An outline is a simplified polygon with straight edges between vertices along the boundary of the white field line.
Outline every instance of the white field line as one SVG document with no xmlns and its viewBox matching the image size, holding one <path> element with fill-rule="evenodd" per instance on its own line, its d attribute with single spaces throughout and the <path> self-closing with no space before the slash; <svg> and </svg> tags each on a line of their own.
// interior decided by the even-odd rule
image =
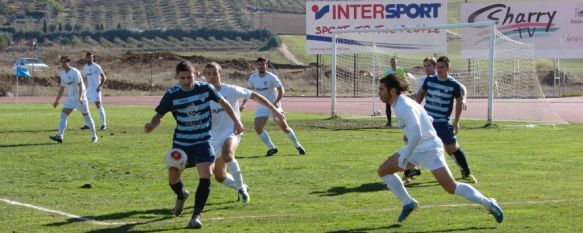
<svg viewBox="0 0 583 233">
<path fill-rule="evenodd" d="M 229 217 L 215 217 L 205 218 L 205 220 L 213 221 L 222 220 L 258 219 L 280 218 L 297 217 L 304 217 L 328 215 L 336 215 L 360 213 L 383 212 L 397 210 L 400 208 L 384 208 L 380 209 L 376 208 L 377 209 L 359 209 L 335 211 L 300 213 L 297 214 L 291 213 L 260 215 L 231 216 Z M 9 204 L 24 207 L 68 217 L 76 220 L 83 221 L 98 225 L 120 225 L 139 224 L 143 222 L 107 222 L 99 221 L 89 218 L 65 212 L 46 208 L 29 204 L 22 203 L 8 199 L 0 198 L 0 200 Z M 499 202 L 500 206 L 515 205 L 535 205 L 552 203 L 575 202 L 581 202 L 583 199 L 562 199 L 560 200 L 523 201 L 509 202 Z M 442 204 L 438 205 L 420 205 L 420 208 L 424 209 L 441 208 L 449 208 L 468 207 L 473 206 L 478 207 L 478 204 Z M 170 219 L 163 222 L 171 222 L 182 221 L 182 219 Z"/>
</svg>

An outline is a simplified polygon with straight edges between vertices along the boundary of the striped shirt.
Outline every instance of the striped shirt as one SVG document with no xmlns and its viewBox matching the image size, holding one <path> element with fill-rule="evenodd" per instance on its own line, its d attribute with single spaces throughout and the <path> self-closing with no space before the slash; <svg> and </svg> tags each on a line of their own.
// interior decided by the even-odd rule
<svg viewBox="0 0 583 233">
<path fill-rule="evenodd" d="M 448 75 L 445 80 L 439 80 L 437 76 L 431 76 L 426 79 L 422 87 L 426 94 L 426 101 L 424 107 L 428 114 L 434 118 L 434 122 L 447 123 L 450 119 L 454 104 L 454 99 L 459 98 L 462 96 L 461 86 L 459 82 L 452 77 Z"/>
<path fill-rule="evenodd" d="M 179 84 L 171 88 L 166 92 L 161 101 L 155 110 L 158 114 L 163 115 L 168 112 L 171 112 L 177 123 L 174 133 L 173 140 L 173 146 L 179 148 L 183 148 L 207 142 L 211 137 L 211 115 L 210 100 L 218 102 L 222 96 L 215 89 L 212 85 L 206 83 L 195 81 L 192 89 L 187 91 L 182 90 Z"/>
</svg>

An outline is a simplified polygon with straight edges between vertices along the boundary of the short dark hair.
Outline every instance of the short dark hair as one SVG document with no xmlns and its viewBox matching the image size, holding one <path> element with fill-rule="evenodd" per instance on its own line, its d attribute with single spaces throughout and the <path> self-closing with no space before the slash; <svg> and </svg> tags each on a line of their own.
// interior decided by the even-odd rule
<svg viewBox="0 0 583 233">
<path fill-rule="evenodd" d="M 442 56 L 438 58 L 437 61 L 438 62 L 444 62 L 448 68 L 449 66 L 450 61 L 449 58 L 446 56 Z"/>
<path fill-rule="evenodd" d="M 428 61 L 432 62 L 433 65 L 437 64 L 436 63 L 436 58 L 434 57 L 427 57 L 425 58 L 424 58 L 423 62 L 427 62 Z"/>
<path fill-rule="evenodd" d="M 176 66 L 176 73 L 187 71 L 191 72 L 195 72 L 195 69 L 193 65 L 189 62 L 185 60 L 181 60 Z"/>
<path fill-rule="evenodd" d="M 71 62 L 71 58 L 70 60 L 69 56 L 62 56 L 59 60 L 60 62 L 64 62 L 62 61 L 69 63 Z"/>
<path fill-rule="evenodd" d="M 216 70 L 220 73 L 222 71 L 222 67 L 216 62 L 212 61 L 214 62 L 210 62 L 205 65 L 204 73 L 205 72 L 206 74 L 206 69 L 209 68 L 213 68 L 218 69 Z"/>
<path fill-rule="evenodd" d="M 256 60 L 256 62 L 263 62 L 268 63 L 269 61 L 267 58 L 263 57 L 258 57 Z"/>
<path fill-rule="evenodd" d="M 379 84 L 380 83 L 384 84 L 387 89 L 389 90 L 392 88 L 396 88 L 397 92 L 397 94 L 401 94 L 402 92 L 406 92 L 408 89 L 408 84 L 401 79 L 396 77 L 394 74 L 389 74 L 379 80 Z"/>
<path fill-rule="evenodd" d="M 93 53 L 89 52 L 88 53 L 87 51 L 86 56 L 93 56 Z"/>
</svg>

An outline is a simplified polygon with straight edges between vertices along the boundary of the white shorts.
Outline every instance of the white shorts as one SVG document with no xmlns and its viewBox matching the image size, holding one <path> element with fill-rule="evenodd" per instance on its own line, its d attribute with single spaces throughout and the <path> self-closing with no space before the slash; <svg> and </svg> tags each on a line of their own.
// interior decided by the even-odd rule
<svg viewBox="0 0 583 233">
<path fill-rule="evenodd" d="M 255 118 L 256 117 L 271 117 L 272 115 L 272 111 L 268 108 L 262 105 L 257 105 L 256 110 Z M 281 106 L 277 107 L 278 111 L 283 112 L 283 110 Z"/>
<path fill-rule="evenodd" d="M 86 94 L 89 101 L 94 102 L 101 102 L 102 97 L 101 92 L 102 91 L 90 90 L 88 89 Z"/>
<path fill-rule="evenodd" d="M 234 143 L 239 143 L 241 139 L 241 135 L 234 135 L 233 132 L 224 132 L 226 133 L 216 135 L 212 135 L 210 142 L 212 147 L 215 152 L 217 158 L 221 156 L 223 145 L 226 140 L 230 137 L 231 137 Z"/>
<path fill-rule="evenodd" d="M 435 150 L 425 151 L 420 152 L 414 151 L 411 156 L 407 159 L 410 163 L 427 168 L 431 171 L 447 166 L 444 155 L 444 151 L 443 148 L 436 148 Z M 403 156 L 404 148 L 398 152 L 399 156 Z"/>
<path fill-rule="evenodd" d="M 78 110 L 83 114 L 89 113 L 89 108 L 87 104 L 88 102 L 86 98 L 84 100 L 84 104 L 81 104 L 78 99 L 74 99 L 67 98 L 63 106 L 63 108 L 73 109 L 77 109 Z"/>
</svg>

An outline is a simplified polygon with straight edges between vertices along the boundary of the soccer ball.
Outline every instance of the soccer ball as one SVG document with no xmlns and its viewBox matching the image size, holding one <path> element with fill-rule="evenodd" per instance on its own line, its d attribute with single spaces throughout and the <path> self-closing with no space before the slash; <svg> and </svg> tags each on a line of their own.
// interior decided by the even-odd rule
<svg viewBox="0 0 583 233">
<path fill-rule="evenodd" d="M 176 168 L 180 171 L 184 170 L 186 168 L 187 162 L 187 155 L 183 150 L 176 148 L 174 148 L 169 150 L 167 154 L 165 156 L 165 164 L 167 168 L 173 167 Z"/>
</svg>

